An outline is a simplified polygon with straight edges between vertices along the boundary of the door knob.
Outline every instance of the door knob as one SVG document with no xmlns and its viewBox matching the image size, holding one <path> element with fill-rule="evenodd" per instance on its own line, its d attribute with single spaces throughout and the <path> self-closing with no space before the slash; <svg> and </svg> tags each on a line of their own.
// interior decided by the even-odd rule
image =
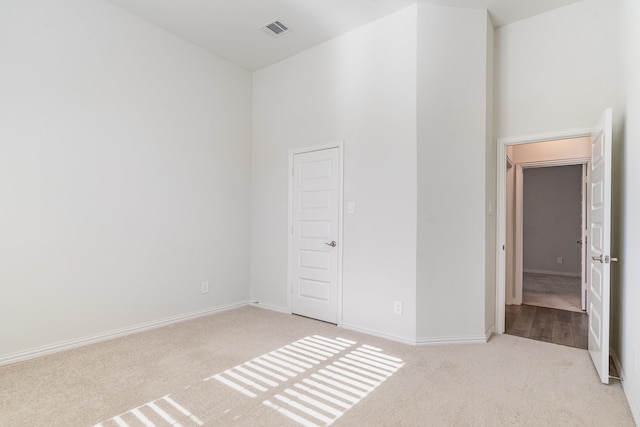
<svg viewBox="0 0 640 427">
<path fill-rule="evenodd" d="M 592 258 L 594 261 L 598 261 L 602 263 L 605 262 L 603 263 L 617 262 L 618 260 L 618 258 L 607 256 L 605 256 L 603 257 L 602 253 L 600 256 L 596 257 L 597 256 L 592 256 Z"/>
<path fill-rule="evenodd" d="M 325 244 L 332 247 L 336 247 L 337 244 L 336 241 L 331 241 L 333 242 L 327 243 L 325 241 Z"/>
</svg>

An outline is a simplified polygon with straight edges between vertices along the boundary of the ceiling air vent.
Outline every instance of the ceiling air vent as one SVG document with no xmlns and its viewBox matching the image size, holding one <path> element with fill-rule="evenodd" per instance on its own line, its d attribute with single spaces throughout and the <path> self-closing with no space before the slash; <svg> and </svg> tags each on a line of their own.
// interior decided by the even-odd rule
<svg viewBox="0 0 640 427">
<path fill-rule="evenodd" d="M 290 29 L 281 22 L 276 20 L 259 27 L 268 34 L 273 37 L 278 37 L 292 30 Z"/>
</svg>

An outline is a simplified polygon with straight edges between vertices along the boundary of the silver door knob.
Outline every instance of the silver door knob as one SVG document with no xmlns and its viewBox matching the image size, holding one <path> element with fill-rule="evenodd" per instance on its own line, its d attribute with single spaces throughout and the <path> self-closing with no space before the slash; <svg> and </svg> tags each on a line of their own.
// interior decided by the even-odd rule
<svg viewBox="0 0 640 427">
<path fill-rule="evenodd" d="M 331 241 L 333 242 L 327 243 L 325 241 L 325 244 L 332 247 L 336 247 L 337 244 L 336 241 Z"/>
<path fill-rule="evenodd" d="M 592 256 L 592 260 L 595 261 L 599 261 L 601 263 L 603 262 L 603 258 L 602 253 L 601 255 L 596 257 L 597 256 Z"/>
</svg>

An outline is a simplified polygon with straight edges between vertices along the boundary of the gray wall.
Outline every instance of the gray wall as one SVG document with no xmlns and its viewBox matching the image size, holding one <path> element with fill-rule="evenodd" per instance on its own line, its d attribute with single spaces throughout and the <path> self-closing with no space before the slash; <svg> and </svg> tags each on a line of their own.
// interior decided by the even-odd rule
<svg viewBox="0 0 640 427">
<path fill-rule="evenodd" d="M 554 272 L 565 275 L 580 275 L 581 263 L 581 248 L 576 242 L 581 239 L 581 191 L 582 165 L 530 168 L 523 170 L 523 270 L 528 271 L 550 273 Z M 563 259 L 562 265 L 557 263 L 558 256 Z"/>
</svg>

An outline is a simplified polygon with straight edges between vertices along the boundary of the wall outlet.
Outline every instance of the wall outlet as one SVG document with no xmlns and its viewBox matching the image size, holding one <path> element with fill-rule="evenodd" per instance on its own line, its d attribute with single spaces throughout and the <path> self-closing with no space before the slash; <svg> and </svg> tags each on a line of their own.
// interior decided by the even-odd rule
<svg viewBox="0 0 640 427">
<path fill-rule="evenodd" d="M 209 283 L 207 282 L 202 282 L 201 287 L 201 293 L 204 294 L 208 293 L 209 291 Z"/>
<path fill-rule="evenodd" d="M 403 314 L 402 313 L 402 302 L 400 301 L 394 301 L 393 306 L 393 310 L 394 314 L 399 315 Z"/>
<path fill-rule="evenodd" d="M 557 264 L 563 264 L 563 258 L 561 257 L 557 257 Z"/>
</svg>

